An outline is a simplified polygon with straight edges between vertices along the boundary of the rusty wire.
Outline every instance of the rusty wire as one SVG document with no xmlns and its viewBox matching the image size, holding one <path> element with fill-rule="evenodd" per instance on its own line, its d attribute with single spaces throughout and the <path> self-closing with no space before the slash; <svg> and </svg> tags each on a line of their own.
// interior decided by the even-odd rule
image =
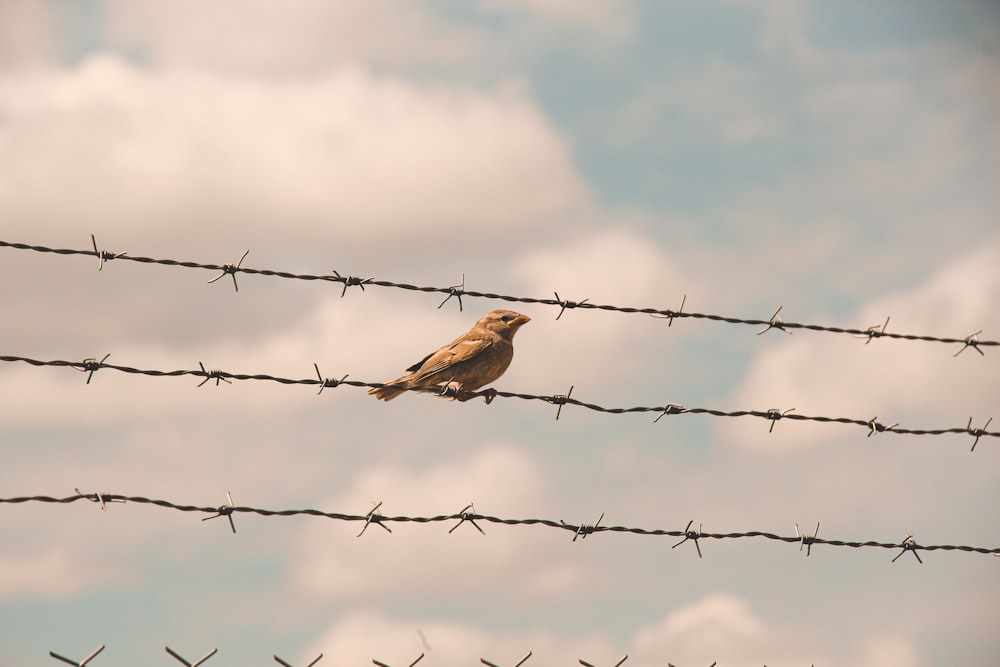
<svg viewBox="0 0 1000 667">
<path fill-rule="evenodd" d="M 588 299 L 577 301 L 563 299 L 555 292 L 555 299 L 506 295 L 465 289 L 464 273 L 460 284 L 446 287 L 424 286 L 341 274 L 334 269 L 331 274 L 303 274 L 241 266 L 249 251 L 245 251 L 238 262 L 219 264 L 135 256 L 123 252 L 115 253 L 99 249 L 96 239 L 91 235 L 93 249 L 78 249 L 56 248 L 0 240 L 0 247 L 66 256 L 71 255 L 91 256 L 99 259 L 99 271 L 111 260 L 123 260 L 142 263 L 208 270 L 220 273 L 208 282 L 214 282 L 227 275 L 231 276 L 235 290 L 239 289 L 236 277 L 238 273 L 307 281 L 333 282 L 342 285 L 341 297 L 351 286 L 375 286 L 447 295 L 438 308 L 455 296 L 461 311 L 463 296 L 510 302 L 555 306 L 559 308 L 558 319 L 569 309 L 590 309 L 628 313 L 646 314 L 665 319 L 672 325 L 674 318 L 687 318 L 765 327 L 758 334 L 774 329 L 789 333 L 796 329 L 843 334 L 865 339 L 866 344 L 877 338 L 885 338 L 962 345 L 953 357 L 970 348 L 984 355 L 983 347 L 1000 346 L 1000 340 L 979 340 L 982 330 L 973 330 L 971 334 L 961 338 L 899 333 L 886 330 L 889 321 L 863 329 L 783 321 L 778 315 L 780 306 L 769 319 L 744 318 L 706 313 L 684 311 L 685 298 L 677 310 L 646 307 L 633 307 L 590 303 Z"/>
<path fill-rule="evenodd" d="M 983 427 L 973 427 L 971 416 L 966 426 L 930 429 L 911 428 L 880 422 L 877 417 L 867 419 L 805 415 L 793 412 L 793 409 L 741 410 L 730 411 L 698 407 L 686 407 L 672 403 L 655 406 L 608 407 L 571 398 L 572 386 L 567 394 L 541 395 L 485 389 L 475 392 L 466 392 L 466 397 L 482 397 L 492 402 L 493 397 L 497 397 L 546 402 L 558 406 L 557 420 L 564 405 L 572 405 L 594 411 L 611 414 L 654 413 L 657 421 L 666 416 L 685 414 L 703 414 L 715 417 L 754 417 L 768 421 L 772 431 L 777 421 L 784 420 L 847 424 L 863 427 L 869 437 L 882 433 L 902 435 L 926 435 L 965 434 L 974 438 L 972 450 L 976 448 L 981 437 L 1000 437 L 1000 431 L 986 431 L 992 419 L 988 420 Z M 0 355 L 0 362 L 22 362 L 35 367 L 64 367 L 87 373 L 87 385 L 98 370 L 107 369 L 125 373 L 156 377 L 194 376 L 204 379 L 196 386 L 200 387 L 213 379 L 217 386 L 220 382 L 243 381 L 265 381 L 288 385 L 319 386 L 321 392 L 325 389 L 345 385 L 363 388 L 380 388 L 389 386 L 410 391 L 431 391 L 447 396 L 450 389 L 438 387 L 415 387 L 351 380 L 345 375 L 339 379 L 323 377 L 315 363 L 316 377 L 296 379 L 257 373 L 233 373 L 216 369 L 207 369 L 199 362 L 199 369 L 163 371 L 125 366 L 106 362 L 110 355 L 106 355 L 101 359 L 91 358 L 80 361 L 54 360 L 41 360 L 20 356 Z"/>
<path fill-rule="evenodd" d="M 818 537 L 819 525 L 812 536 L 800 532 L 796 523 L 796 536 L 785 536 L 763 531 L 715 533 L 692 529 L 693 521 L 689 521 L 683 530 L 657 529 L 599 524 L 604 515 L 593 524 L 576 523 L 538 518 L 505 518 L 479 513 L 469 503 L 459 512 L 426 516 L 394 516 L 382 514 L 379 510 L 381 503 L 365 514 L 341 513 L 309 508 L 277 510 L 247 506 L 234 505 L 229 495 L 230 503 L 220 506 L 181 504 L 166 500 L 112 493 L 81 493 L 78 488 L 76 495 L 57 497 L 43 495 L 0 498 L 0 504 L 46 503 L 63 505 L 83 501 L 98 503 L 104 511 L 110 503 L 131 503 L 155 506 L 183 512 L 207 514 L 202 520 L 225 516 L 231 519 L 235 514 L 252 514 L 268 517 L 315 516 L 345 522 L 360 523 L 365 527 L 376 523 L 391 533 L 387 524 L 398 523 L 429 524 L 433 523 L 456 522 L 448 533 L 468 522 L 482 534 L 487 534 L 476 522 L 482 522 L 512 526 L 540 526 L 571 532 L 574 543 L 581 536 L 585 538 L 596 533 L 625 533 L 646 536 L 682 537 L 673 549 L 688 541 L 694 542 L 699 558 L 702 554 L 699 540 L 718 540 L 748 538 L 760 538 L 799 545 L 800 551 L 805 546 L 824 545 L 842 547 L 900 550 L 892 562 L 907 552 L 912 552 L 921 563 L 918 551 L 956 551 L 985 554 L 1000 554 L 1000 547 L 981 547 L 962 545 L 919 545 L 912 535 L 907 535 L 899 542 L 853 541 Z"/>
</svg>

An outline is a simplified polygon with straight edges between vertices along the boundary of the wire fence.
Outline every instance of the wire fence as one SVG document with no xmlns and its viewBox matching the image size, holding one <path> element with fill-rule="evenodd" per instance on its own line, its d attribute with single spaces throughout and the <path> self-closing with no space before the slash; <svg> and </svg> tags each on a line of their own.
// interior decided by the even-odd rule
<svg viewBox="0 0 1000 667">
<path fill-rule="evenodd" d="M 227 275 L 231 277 L 234 288 L 238 293 L 237 273 L 296 280 L 335 283 L 342 286 L 341 297 L 345 295 L 348 288 L 357 286 L 364 290 L 366 286 L 382 287 L 447 295 L 438 308 L 454 297 L 462 310 L 462 296 L 518 303 L 527 303 L 558 307 L 557 321 L 569 309 L 589 309 L 627 313 L 645 314 L 666 319 L 669 327 L 675 319 L 692 318 L 740 325 L 763 326 L 758 335 L 774 328 L 789 334 L 794 330 L 806 330 L 849 335 L 864 339 L 867 344 L 877 338 L 885 338 L 962 345 L 952 356 L 957 356 L 970 347 L 984 356 L 983 347 L 1000 346 L 1000 340 L 979 340 L 982 330 L 973 329 L 970 335 L 961 338 L 899 333 L 887 330 L 889 317 L 882 323 L 862 329 L 783 321 L 780 316 L 781 306 L 767 319 L 743 318 L 716 314 L 685 311 L 686 295 L 677 310 L 648 307 L 633 307 L 591 303 L 588 298 L 577 301 L 560 298 L 558 293 L 554 292 L 555 299 L 508 295 L 466 289 L 464 273 L 460 284 L 448 286 L 422 286 L 367 277 L 342 275 L 334 269 L 330 274 L 307 274 L 243 267 L 242 263 L 251 251 L 245 251 L 238 262 L 218 264 L 135 256 L 122 252 L 113 252 L 99 249 L 96 239 L 91 235 L 93 249 L 54 248 L 0 240 L 0 247 L 66 256 L 78 255 L 96 257 L 100 271 L 108 261 L 118 260 L 220 272 L 208 283 L 213 283 Z"/>
<path fill-rule="evenodd" d="M 361 537 L 373 524 L 391 533 L 390 524 L 399 523 L 425 525 L 450 522 L 449 535 L 465 523 L 485 536 L 481 522 L 509 526 L 539 526 L 571 533 L 573 542 L 596 533 L 607 533 L 682 538 L 670 548 L 675 548 L 690 541 L 701 559 L 702 553 L 700 540 L 731 540 L 748 538 L 763 539 L 796 545 L 809 556 L 814 545 L 839 547 L 899 550 L 892 563 L 909 551 L 921 563 L 920 551 L 956 551 L 1000 556 L 1000 547 L 983 547 L 964 545 L 948 545 L 918 544 L 912 535 L 908 534 L 900 541 L 887 542 L 874 540 L 854 541 L 819 537 L 819 522 L 812 535 L 801 532 L 795 523 L 795 536 L 781 535 L 764 531 L 752 531 L 719 533 L 705 532 L 701 524 L 695 531 L 693 519 L 682 529 L 671 529 L 602 525 L 603 512 L 594 524 L 577 523 L 541 518 L 507 518 L 479 513 L 471 502 L 458 512 L 427 516 L 394 516 L 381 513 L 381 501 L 365 514 L 333 512 L 312 508 L 279 510 L 237 505 L 233 503 L 231 494 L 227 493 L 228 503 L 218 506 L 180 504 L 167 500 L 113 493 L 82 493 L 78 488 L 75 495 L 63 497 L 31 496 L 0 498 L 0 505 L 18 505 L 26 503 L 42 503 L 64 505 L 82 501 L 97 502 L 104 511 L 113 503 L 130 503 L 154 506 L 187 513 L 206 514 L 202 521 L 223 517 L 228 519 L 232 532 L 236 533 L 235 514 L 250 514 L 266 517 L 312 516 L 362 525 L 356 537 Z"/>
<path fill-rule="evenodd" d="M 168 646 L 164 646 L 166 653 L 179 662 L 187 667 L 197 667 L 205 663 L 218 653 L 218 649 L 214 648 L 202 657 L 193 661 L 188 660 L 177 651 Z M 78 661 L 63 656 L 53 651 L 48 652 L 50 656 L 62 662 L 78 667 L 84 667 L 105 650 L 106 646 L 102 643 L 98 648 L 85 658 Z M 532 651 L 529 651 L 515 663 L 497 663 L 482 657 L 478 662 L 489 667 L 503 667 L 508 664 L 519 667 L 525 664 L 533 655 Z M 394 663 L 398 666 L 414 667 L 423 660 L 426 654 L 422 652 L 414 660 L 403 663 Z M 276 654 L 272 656 L 274 661 L 286 667 L 296 667 Z M 320 653 L 318 657 L 307 663 L 304 667 L 312 667 L 323 659 L 324 654 Z M 373 658 L 372 663 L 380 667 L 394 667 L 394 665 Z M 585 667 L 602 667 L 581 658 L 577 662 Z M 627 661 L 629 656 L 627 654 L 611 666 L 619 667 Z M 717 663 L 713 662 L 706 667 L 716 667 Z M 667 662 L 667 667 L 676 667 L 671 663 Z"/>
<path fill-rule="evenodd" d="M 752 417 L 770 421 L 770 432 L 779 420 L 845 424 L 865 428 L 869 437 L 881 433 L 939 436 L 950 434 L 963 434 L 975 438 L 970 451 L 974 451 L 982 437 L 1000 437 L 1000 432 L 987 430 L 993 418 L 988 419 L 982 427 L 973 427 L 971 416 L 965 426 L 928 429 L 902 427 L 898 423 L 886 424 L 874 417 L 867 419 L 805 415 L 793 412 L 794 409 L 741 410 L 731 411 L 699 407 L 687 407 L 672 403 L 651 406 L 607 407 L 572 398 L 573 385 L 566 394 L 542 395 L 503 391 L 488 389 L 464 393 L 463 399 L 482 397 L 490 404 L 496 397 L 544 402 L 557 406 L 556 419 L 560 417 L 563 406 L 571 405 L 598 412 L 611 414 L 656 413 L 655 423 L 665 416 L 688 414 L 701 414 L 724 418 Z M 95 373 L 103 369 L 158 378 L 189 376 L 202 378 L 198 388 L 213 380 L 217 384 L 235 381 L 266 381 L 288 386 L 295 385 L 318 386 L 320 394 L 324 389 L 345 386 L 365 388 L 378 388 L 389 387 L 420 392 L 432 392 L 445 396 L 456 396 L 455 390 L 447 386 L 406 386 L 347 379 L 349 375 L 338 378 L 324 377 L 315 363 L 316 377 L 295 379 L 259 373 L 233 373 L 217 369 L 209 370 L 199 361 L 199 369 L 171 370 L 144 369 L 108 363 L 109 353 L 101 359 L 91 358 L 80 361 L 56 360 L 41 360 L 20 356 L 0 355 L 0 362 L 25 363 L 33 367 L 57 367 L 70 368 L 87 374 L 86 383 L 90 384 Z"/>
</svg>

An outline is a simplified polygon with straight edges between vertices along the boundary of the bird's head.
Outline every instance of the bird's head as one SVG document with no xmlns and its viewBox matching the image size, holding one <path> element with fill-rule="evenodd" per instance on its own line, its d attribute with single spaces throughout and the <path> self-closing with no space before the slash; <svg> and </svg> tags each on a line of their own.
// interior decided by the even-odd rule
<svg viewBox="0 0 1000 667">
<path fill-rule="evenodd" d="M 528 316 L 509 310 L 494 310 L 486 315 L 477 322 L 477 326 L 497 333 L 505 337 L 506 339 L 511 340 L 518 329 L 532 319 Z"/>
</svg>

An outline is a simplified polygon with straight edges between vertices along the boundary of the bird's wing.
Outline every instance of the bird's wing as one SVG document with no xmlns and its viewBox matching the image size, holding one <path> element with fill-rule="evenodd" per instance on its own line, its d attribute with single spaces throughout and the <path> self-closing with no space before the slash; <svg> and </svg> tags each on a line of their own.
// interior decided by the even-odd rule
<svg viewBox="0 0 1000 667">
<path fill-rule="evenodd" d="M 414 373 L 420 369 L 428 360 L 436 354 L 438 354 L 441 350 L 436 351 L 429 354 L 419 361 L 412 365 L 406 369 L 407 372 Z"/>
<path fill-rule="evenodd" d="M 494 342 L 491 337 L 475 336 L 463 336 L 449 345 L 426 357 L 420 363 L 408 368 L 414 375 L 414 381 L 418 384 L 422 380 L 457 364 L 474 358 L 490 347 Z"/>
</svg>

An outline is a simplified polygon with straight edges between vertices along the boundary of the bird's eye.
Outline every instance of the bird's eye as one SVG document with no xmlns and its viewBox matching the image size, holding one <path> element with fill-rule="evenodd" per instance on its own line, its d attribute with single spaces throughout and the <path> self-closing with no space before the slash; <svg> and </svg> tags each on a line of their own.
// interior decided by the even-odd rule
<svg viewBox="0 0 1000 667">
<path fill-rule="evenodd" d="M 505 315 L 501 317 L 501 321 L 506 322 L 508 322 L 515 318 L 509 315 Z"/>
</svg>

